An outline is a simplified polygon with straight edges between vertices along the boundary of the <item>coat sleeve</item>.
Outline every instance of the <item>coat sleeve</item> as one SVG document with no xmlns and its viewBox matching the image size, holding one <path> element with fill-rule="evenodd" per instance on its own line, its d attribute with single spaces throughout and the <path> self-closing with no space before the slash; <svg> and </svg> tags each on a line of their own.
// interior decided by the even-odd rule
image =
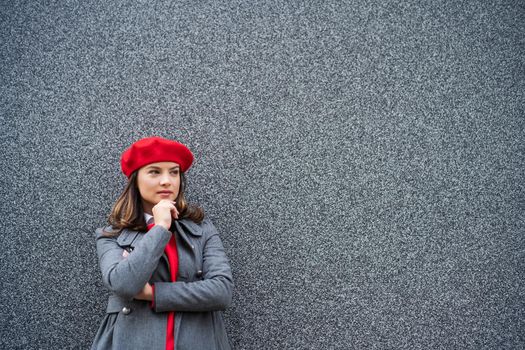
<svg viewBox="0 0 525 350">
<path fill-rule="evenodd" d="M 203 262 L 202 266 L 203 274 L 203 279 L 198 281 L 188 282 L 155 282 L 155 312 L 178 311 L 199 312 L 204 311 L 225 310 L 230 304 L 232 299 L 233 281 L 231 270 L 222 242 L 217 231 L 211 222 L 206 220 L 205 230 L 204 234 L 206 240 L 204 244 L 203 253 Z"/>
<path fill-rule="evenodd" d="M 157 265 L 166 245 L 170 238 L 171 233 L 162 226 L 154 226 L 140 241 L 135 247 L 133 251 L 126 257 L 122 256 L 124 251 L 117 243 L 117 237 L 109 237 L 102 235 L 102 229 L 96 229 L 96 245 L 98 258 L 104 284 L 109 290 L 122 297 L 131 299 L 142 290 L 150 278 Z"/>
</svg>

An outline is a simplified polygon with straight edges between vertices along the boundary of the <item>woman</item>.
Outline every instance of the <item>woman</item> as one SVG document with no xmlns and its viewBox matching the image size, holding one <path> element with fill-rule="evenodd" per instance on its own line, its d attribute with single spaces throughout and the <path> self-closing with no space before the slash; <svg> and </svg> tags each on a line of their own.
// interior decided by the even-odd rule
<svg viewBox="0 0 525 350">
<path fill-rule="evenodd" d="M 204 215 L 201 208 L 188 205 L 185 199 L 185 173 L 193 161 L 193 155 L 187 147 L 180 143 L 158 137 L 150 137 L 138 141 L 122 154 L 121 163 L 122 170 L 129 180 L 126 187 L 114 205 L 109 218 L 110 226 L 96 231 L 96 246 L 104 284 L 111 291 L 105 316 L 95 337 L 92 349 L 162 349 L 193 350 L 230 349 L 221 313 L 231 302 L 233 283 L 231 271 L 222 243 L 214 226 Z"/>
</svg>

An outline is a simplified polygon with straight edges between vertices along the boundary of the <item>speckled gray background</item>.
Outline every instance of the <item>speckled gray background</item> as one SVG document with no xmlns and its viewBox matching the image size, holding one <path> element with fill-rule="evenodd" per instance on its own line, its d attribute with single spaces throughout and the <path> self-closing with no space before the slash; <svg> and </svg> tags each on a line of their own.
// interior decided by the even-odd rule
<svg viewBox="0 0 525 350">
<path fill-rule="evenodd" d="M 87 349 L 103 316 L 106 295 L 98 269 L 93 237 L 95 228 L 104 224 L 110 207 L 125 184 L 118 162 L 123 149 L 142 136 L 158 135 L 181 140 L 193 149 L 197 159 L 189 174 L 191 200 L 203 206 L 220 231 L 233 267 L 236 286 L 233 305 L 224 316 L 235 349 L 524 349 L 524 335 L 524 86 L 525 10 L 523 1 L 165 1 L 2 1 L 0 5 L 1 113 L 1 248 L 1 349 Z"/>
</svg>

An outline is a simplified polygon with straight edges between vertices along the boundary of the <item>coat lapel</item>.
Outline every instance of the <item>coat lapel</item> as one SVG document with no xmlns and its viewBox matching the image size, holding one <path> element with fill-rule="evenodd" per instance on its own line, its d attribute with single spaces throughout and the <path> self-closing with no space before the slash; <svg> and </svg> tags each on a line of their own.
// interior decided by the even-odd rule
<svg viewBox="0 0 525 350">
<path fill-rule="evenodd" d="M 188 219 L 182 219 L 178 221 L 188 230 L 188 232 L 195 236 L 199 237 L 202 236 L 202 230 L 201 226 L 192 221 Z"/>
<path fill-rule="evenodd" d="M 175 226 L 176 230 L 184 243 L 189 247 L 193 248 L 193 245 L 186 232 L 194 236 L 198 237 L 202 236 L 202 232 L 199 226 L 191 221 L 186 219 L 182 219 L 174 221 Z"/>
</svg>

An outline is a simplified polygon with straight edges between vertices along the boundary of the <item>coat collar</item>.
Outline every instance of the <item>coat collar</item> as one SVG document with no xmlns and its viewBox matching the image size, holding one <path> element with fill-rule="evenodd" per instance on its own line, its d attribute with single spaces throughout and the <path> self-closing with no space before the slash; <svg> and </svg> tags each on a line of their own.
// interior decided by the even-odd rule
<svg viewBox="0 0 525 350">
<path fill-rule="evenodd" d="M 191 220 L 187 219 L 174 220 L 176 230 L 177 230 L 182 237 L 186 240 L 185 234 L 186 232 L 196 237 L 201 237 L 203 233 L 202 232 L 202 227 Z M 138 235 L 145 233 L 143 232 L 126 229 L 124 229 L 117 238 L 117 243 L 121 246 L 126 246 L 128 245 L 133 246 L 133 243 Z"/>
<path fill-rule="evenodd" d="M 125 246 L 132 245 L 132 244 L 136 237 L 140 232 L 127 229 L 123 229 L 123 230 L 117 238 L 117 243 L 121 246 Z"/>
<path fill-rule="evenodd" d="M 175 221 L 176 224 L 179 223 L 186 228 L 189 233 L 197 237 L 203 236 L 202 235 L 202 227 L 198 224 L 188 219 L 181 219 Z"/>
</svg>

